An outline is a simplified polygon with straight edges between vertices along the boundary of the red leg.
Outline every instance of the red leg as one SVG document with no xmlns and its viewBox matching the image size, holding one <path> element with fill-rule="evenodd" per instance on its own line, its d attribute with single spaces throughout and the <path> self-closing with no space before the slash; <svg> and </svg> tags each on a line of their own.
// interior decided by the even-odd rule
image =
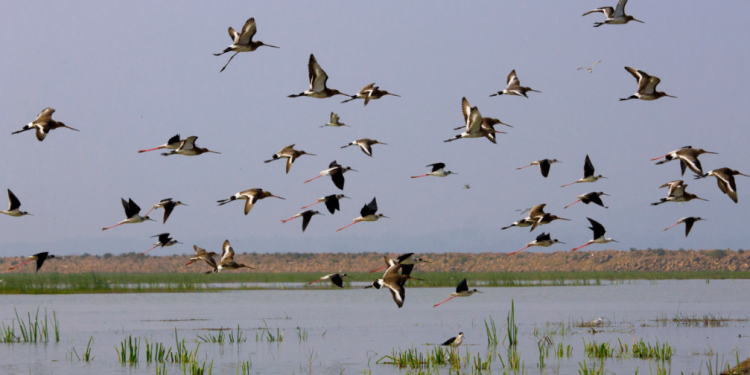
<svg viewBox="0 0 750 375">
<path fill-rule="evenodd" d="M 17 265 L 13 267 L 10 267 L 9 270 L 12 270 L 32 261 L 34 261 L 37 259 L 32 259 L 28 260 Z"/>
<path fill-rule="evenodd" d="M 416 178 L 425 177 L 429 175 L 430 174 L 423 174 L 425 175 L 411 176 L 411 178 Z"/>
<path fill-rule="evenodd" d="M 587 246 L 593 243 L 587 243 L 583 245 L 578 247 L 571 250 L 571 252 L 575 252 L 575 251 Z"/>
<path fill-rule="evenodd" d="M 350 226 L 355 224 L 359 222 L 354 222 L 350 224 L 337 230 L 337 232 L 349 227 Z"/>
<path fill-rule="evenodd" d="M 313 204 L 302 207 L 301 209 L 305 209 L 310 207 L 319 203 L 322 203 L 319 201 L 315 203 L 313 203 Z"/>
<path fill-rule="evenodd" d="M 457 296 L 451 296 L 451 297 L 433 306 L 434 307 L 436 307 L 456 297 Z"/>
<path fill-rule="evenodd" d="M 564 209 L 565 209 L 581 201 L 579 200 L 581 199 L 577 200 L 574 202 L 564 207 Z"/>
<path fill-rule="evenodd" d="M 152 151 L 158 150 L 164 148 L 160 146 L 160 147 L 152 148 L 150 149 L 140 150 L 137 152 L 142 153 Z"/>
<path fill-rule="evenodd" d="M 307 183 L 323 176 L 321 175 L 318 176 L 312 179 L 306 181 L 303 183 Z"/>
<path fill-rule="evenodd" d="M 116 225 L 104 228 L 101 230 L 107 230 L 118 226 L 122 224 L 123 223 L 120 223 L 116 224 Z"/>
<path fill-rule="evenodd" d="M 531 246 L 527 246 L 523 248 L 514 252 L 510 253 L 508 253 L 509 257 L 511 255 L 513 255 L 526 249 L 530 247 Z"/>
<path fill-rule="evenodd" d="M 389 266 L 386 266 L 388 265 L 384 266 L 380 268 L 370 271 L 370 273 L 373 273 L 387 268 Z"/>
<path fill-rule="evenodd" d="M 156 245 L 154 246 L 150 249 L 145 252 L 142 253 L 142 255 L 147 253 L 154 249 L 155 248 L 159 246 L 160 245 Z"/>
</svg>

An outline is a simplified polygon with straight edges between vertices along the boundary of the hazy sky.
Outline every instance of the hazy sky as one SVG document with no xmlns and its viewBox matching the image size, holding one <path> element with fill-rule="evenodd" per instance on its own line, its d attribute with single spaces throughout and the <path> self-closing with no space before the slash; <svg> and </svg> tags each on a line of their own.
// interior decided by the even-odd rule
<svg viewBox="0 0 750 375">
<path fill-rule="evenodd" d="M 553 245 L 546 251 L 567 250 L 592 238 L 586 216 L 599 220 L 620 243 L 615 248 L 745 248 L 750 179 L 738 176 L 739 205 L 720 192 L 714 178 L 695 182 L 687 173 L 691 192 L 711 201 L 649 206 L 667 193 L 657 187 L 680 176 L 678 162 L 657 166 L 648 160 L 688 144 L 721 153 L 701 156 L 705 171 L 727 166 L 750 174 L 747 146 L 750 86 L 747 13 L 750 3 L 737 1 L 724 8 L 705 1 L 678 8 L 672 2 L 632 0 L 626 10 L 646 24 L 591 26 L 604 15 L 581 16 L 585 11 L 617 1 L 588 0 L 573 2 L 484 1 L 466 4 L 453 2 L 180 2 L 9 2 L 0 13 L 0 30 L 5 36 L 1 61 L 2 187 L 12 189 L 33 216 L 0 218 L 2 257 L 47 250 L 59 254 L 146 251 L 154 241 L 150 236 L 166 231 L 185 244 L 152 251 L 153 255 L 191 252 L 193 244 L 216 251 L 227 237 L 237 252 L 377 251 L 381 252 L 512 251 L 533 240 L 542 230 L 499 229 L 522 217 L 514 210 L 547 202 L 547 211 L 569 219 L 541 227 L 569 245 Z M 340 104 L 342 99 L 286 98 L 308 88 L 306 63 L 311 52 L 330 76 L 329 87 L 353 94 L 370 82 L 401 96 L 380 99 L 364 107 L 361 100 Z M 301 233 L 301 219 L 280 224 L 316 198 L 339 192 L 327 177 L 303 185 L 334 160 L 360 171 L 347 173 L 341 212 L 314 217 L 305 234 Z M 515 126 L 494 145 L 482 138 L 445 143 L 464 122 L 459 105 L 464 96 L 484 114 Z M 177 208 L 164 226 L 160 209 L 151 215 L 160 221 L 100 230 L 125 218 L 119 197 L 131 198 L 145 210 L 167 196 L 189 204 Z M 258 22 L 257 40 L 282 47 L 239 54 L 222 74 L 218 72 L 231 55 L 213 56 L 231 44 L 226 27 L 240 28 L 250 16 Z M 137 150 L 160 145 L 175 134 L 199 136 L 198 145 L 222 152 L 194 157 L 137 154 Z M 679 99 L 617 101 L 636 92 L 636 82 L 623 66 L 638 68 L 663 79 L 659 88 Z M 58 129 L 40 143 L 31 132 L 10 136 L 48 106 L 57 110 L 53 117 L 81 131 Z M 241 202 L 218 207 L 215 201 L 252 187 L 264 188 L 287 200 L 264 199 L 245 217 Z M 505 86 L 506 75 L 515 68 L 522 84 L 544 92 L 522 97 L 488 97 Z M 281 148 L 289 144 L 318 155 L 302 157 L 286 176 L 283 162 L 262 163 Z M 380 211 L 392 219 L 358 224 L 338 233 L 376 195 Z M 586 153 L 607 180 L 559 188 L 581 177 Z M 579 194 L 603 190 L 608 208 L 579 204 L 564 210 Z M 357 138 L 373 138 L 389 144 L 375 147 L 373 159 L 354 148 L 339 148 Z M 457 177 L 410 179 L 428 171 L 425 165 L 443 161 Z M 698 223 L 686 240 L 683 227 L 662 231 L 684 216 L 700 216 L 709 220 Z M 559 158 L 546 180 L 537 168 L 515 169 L 541 158 Z M 333 110 L 352 128 L 321 128 Z M 575 69 L 602 59 L 592 74 Z"/>
</svg>

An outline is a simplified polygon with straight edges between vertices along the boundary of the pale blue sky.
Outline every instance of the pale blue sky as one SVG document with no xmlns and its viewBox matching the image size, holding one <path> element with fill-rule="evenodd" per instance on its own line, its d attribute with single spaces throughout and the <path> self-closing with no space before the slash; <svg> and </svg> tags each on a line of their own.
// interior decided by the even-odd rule
<svg viewBox="0 0 750 375">
<path fill-rule="evenodd" d="M 192 243 L 216 251 L 227 237 L 238 252 L 334 251 L 443 252 L 479 251 L 510 252 L 533 240 L 540 230 L 500 229 L 521 217 L 513 210 L 547 202 L 547 211 L 572 220 L 542 227 L 569 245 L 557 245 L 546 250 L 568 250 L 591 239 L 587 215 L 604 224 L 610 236 L 622 241 L 615 248 L 745 248 L 746 208 L 750 201 L 750 179 L 738 177 L 739 205 L 720 193 L 714 180 L 690 181 L 688 190 L 711 201 L 649 206 L 666 194 L 657 186 L 680 177 L 678 162 L 656 167 L 649 159 L 688 144 L 721 153 L 700 157 L 705 170 L 728 166 L 750 174 L 747 152 L 749 103 L 748 3 L 736 1 L 719 8 L 707 1 L 675 9 L 675 3 L 632 0 L 626 10 L 646 24 L 590 27 L 604 16 L 580 14 L 616 0 L 573 2 L 486 1 L 467 4 L 452 2 L 183 2 L 176 4 L 145 2 L 12 2 L 0 14 L 0 30 L 5 37 L 0 62 L 2 156 L 0 187 L 12 189 L 33 217 L 0 217 L 3 239 L 0 255 L 7 256 L 46 250 L 61 254 L 146 251 L 158 233 L 168 232 L 186 245 L 152 251 L 153 255 L 190 252 Z M 307 88 L 307 60 L 311 51 L 329 75 L 329 86 L 351 94 L 372 81 L 397 95 L 363 105 L 361 100 L 340 105 L 342 99 L 286 98 Z M 319 197 L 339 192 L 327 178 L 302 185 L 335 159 L 360 171 L 348 173 L 341 213 L 315 217 L 303 235 L 300 220 L 279 223 Z M 444 143 L 463 122 L 459 104 L 463 95 L 484 114 L 515 126 L 494 145 L 480 138 Z M 125 218 L 119 199 L 130 197 L 145 210 L 167 196 L 190 204 L 176 209 L 165 226 L 154 222 L 100 230 Z M 239 54 L 222 74 L 218 72 L 230 55 L 213 57 L 231 43 L 226 27 L 240 28 L 249 16 L 258 22 L 257 40 L 282 47 Z M 198 145 L 223 153 L 191 157 L 137 154 L 137 150 L 162 144 L 174 134 L 199 136 Z M 659 88 L 679 99 L 618 102 L 636 91 L 636 82 L 622 67 L 631 66 L 662 78 Z M 29 132 L 10 136 L 48 106 L 57 110 L 53 117 L 81 131 L 56 130 L 42 143 Z M 288 200 L 263 200 L 245 217 L 239 202 L 217 208 L 215 201 L 251 187 L 264 188 Z M 523 85 L 542 91 L 529 97 L 488 97 L 504 86 L 506 75 L 515 68 Z M 282 147 L 291 144 L 319 156 L 300 158 L 287 176 L 282 162 L 262 163 Z M 357 225 L 338 233 L 374 195 L 387 219 Z M 581 177 L 585 154 L 608 180 L 559 188 Z M 411 180 L 409 176 L 427 172 L 426 164 L 444 161 L 457 176 Z M 602 190 L 608 209 L 580 204 L 563 210 L 577 195 Z M 390 145 L 375 146 L 373 159 L 354 148 L 339 148 L 357 138 L 374 138 Z M 684 216 L 704 216 L 686 240 L 682 227 L 661 231 Z M 559 158 L 546 180 L 536 168 L 514 169 L 541 158 Z M 352 128 L 320 128 L 333 110 Z M 575 69 L 602 59 L 592 74 Z M 599 244 L 586 249 L 610 248 Z"/>
</svg>

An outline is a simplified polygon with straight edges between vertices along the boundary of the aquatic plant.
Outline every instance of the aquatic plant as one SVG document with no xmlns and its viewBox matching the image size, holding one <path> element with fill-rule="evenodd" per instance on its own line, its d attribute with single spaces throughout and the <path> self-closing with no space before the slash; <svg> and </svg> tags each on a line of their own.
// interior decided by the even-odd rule
<svg viewBox="0 0 750 375">
<path fill-rule="evenodd" d="M 139 355 L 140 337 L 137 337 L 134 341 L 130 334 L 127 339 L 123 340 L 119 348 L 115 346 L 118 358 L 118 362 L 125 363 L 137 363 L 139 360 Z"/>
<path fill-rule="evenodd" d="M 484 322 L 487 334 L 488 346 L 497 346 L 498 344 L 497 329 L 494 320 L 490 314 L 489 319 L 489 323 L 485 319 Z"/>
<path fill-rule="evenodd" d="M 244 337 L 239 325 L 237 327 L 236 335 L 232 332 L 229 333 L 228 338 L 230 343 L 239 343 L 246 342 L 248 338 Z"/>
<path fill-rule="evenodd" d="M 518 333 L 518 327 L 515 323 L 514 302 L 512 299 L 511 304 L 511 309 L 508 314 L 507 321 L 507 337 L 509 342 L 509 346 L 513 346 L 517 345 L 518 341 L 517 337 Z"/>
<path fill-rule="evenodd" d="M 596 362 L 592 362 L 592 367 L 589 369 L 584 358 L 584 360 L 581 364 L 579 361 L 579 369 L 578 371 L 579 375 L 604 375 L 605 373 L 603 366 L 603 361 L 601 361 L 598 369 L 596 365 Z"/>
<path fill-rule="evenodd" d="M 246 361 L 244 361 L 240 363 L 240 365 L 236 367 L 236 371 L 237 375 L 249 375 L 252 364 L 250 360 Z"/>
<path fill-rule="evenodd" d="M 20 336 L 15 336 L 15 324 L 11 321 L 11 326 L 7 327 L 3 324 L 2 327 L 2 342 L 6 343 L 17 342 L 33 343 L 42 342 L 49 342 L 49 337 L 48 326 L 49 320 L 46 308 L 44 314 L 44 319 L 40 321 L 39 316 L 39 308 L 37 308 L 33 321 L 29 311 L 27 317 L 28 321 L 25 321 L 19 317 L 18 312 L 14 306 L 15 315 L 19 325 Z M 53 310 L 53 317 L 52 321 L 56 342 L 59 342 L 59 323 L 57 320 L 55 312 Z"/>
<path fill-rule="evenodd" d="M 303 341 L 307 341 L 308 335 L 307 331 L 298 326 L 296 332 L 297 335 L 300 343 Z"/>
<path fill-rule="evenodd" d="M 197 335 L 198 339 L 204 342 L 213 343 L 217 343 L 221 345 L 223 345 L 226 338 L 223 332 L 223 327 L 220 327 L 219 332 L 216 336 L 210 333 L 206 333 L 205 335 L 201 336 L 202 335 Z"/>
<path fill-rule="evenodd" d="M 671 346 L 667 342 L 661 345 L 657 342 L 653 347 L 648 343 L 644 343 L 643 338 L 637 343 L 634 341 L 632 348 L 632 356 L 636 358 L 647 359 L 651 359 L 651 358 L 659 360 L 671 361 L 671 357 L 674 352 Z"/>
<path fill-rule="evenodd" d="M 598 359 L 610 358 L 614 356 L 614 349 L 610 346 L 609 342 L 605 343 L 598 343 L 593 340 L 586 342 L 585 338 L 582 338 L 585 352 L 590 358 L 600 358 Z"/>
</svg>

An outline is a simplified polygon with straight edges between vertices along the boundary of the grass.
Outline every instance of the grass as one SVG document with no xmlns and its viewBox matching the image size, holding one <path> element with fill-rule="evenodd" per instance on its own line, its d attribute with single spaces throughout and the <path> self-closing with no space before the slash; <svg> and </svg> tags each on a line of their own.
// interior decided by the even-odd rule
<svg viewBox="0 0 750 375">
<path fill-rule="evenodd" d="M 490 314 L 489 319 L 489 324 L 486 320 L 484 321 L 487 335 L 488 346 L 497 346 L 499 342 L 498 343 L 497 329 L 494 320 Z"/>
<path fill-rule="evenodd" d="M 750 318 L 741 318 L 735 319 L 725 318 L 720 315 L 706 314 L 702 316 L 694 315 L 688 316 L 688 315 L 677 313 L 673 318 L 668 318 L 665 316 L 659 317 L 653 320 L 664 325 L 675 324 L 681 326 L 706 327 L 723 327 L 733 322 L 748 322 Z"/>
<path fill-rule="evenodd" d="M 511 305 L 511 309 L 508 314 L 507 321 L 507 335 L 509 346 L 513 346 L 517 345 L 518 341 L 517 336 L 518 338 L 518 327 L 515 323 L 514 302 L 512 299 Z"/>
<path fill-rule="evenodd" d="M 120 344 L 120 348 L 115 347 L 117 354 L 118 362 L 125 363 L 135 363 L 139 362 L 139 353 L 140 339 L 138 336 L 134 341 L 130 334 L 129 337 Z"/>
<path fill-rule="evenodd" d="M 319 278 L 319 273 L 229 273 L 205 275 L 198 273 L 142 274 L 103 273 L 62 274 L 57 273 L 41 273 L 37 274 L 3 274 L 4 283 L 0 284 L 0 294 L 54 294 L 184 292 L 207 291 L 234 289 L 250 289 L 289 288 L 283 283 L 303 283 Z M 478 285 L 486 287 L 516 287 L 550 285 L 601 285 L 603 281 L 618 282 L 629 280 L 700 279 L 750 279 L 750 272 L 714 271 L 649 272 L 629 271 L 623 272 L 613 271 L 588 271 L 582 272 L 477 272 L 468 274 L 464 272 L 420 272 L 419 277 L 425 280 L 413 282 L 412 287 L 454 287 L 463 277 L 470 277 Z M 354 281 L 371 281 L 374 276 L 368 273 L 350 273 Z M 331 287 L 324 283 L 311 288 L 317 289 Z M 235 283 L 240 285 L 230 286 L 220 286 L 225 283 Z M 263 287 L 250 284 L 265 283 L 270 285 Z"/>
<path fill-rule="evenodd" d="M 631 350 L 633 358 L 650 359 L 652 358 L 657 360 L 670 361 L 674 351 L 671 346 L 667 343 L 661 345 L 657 342 L 653 348 L 649 343 L 645 343 L 642 339 L 637 343 L 634 342 Z"/>
<path fill-rule="evenodd" d="M 28 343 L 49 342 L 50 338 L 49 333 L 49 323 L 52 323 L 55 340 L 55 342 L 59 342 L 59 322 L 56 317 L 54 310 L 50 319 L 46 309 L 44 311 L 43 321 L 39 319 L 39 307 L 36 311 L 33 320 L 30 312 L 27 312 L 27 321 L 23 320 L 19 315 L 17 310 L 14 308 L 16 319 L 11 321 L 11 324 L 6 326 L 4 322 L 0 326 L 0 343 Z M 20 336 L 16 336 L 16 321 L 20 332 Z"/>
</svg>

